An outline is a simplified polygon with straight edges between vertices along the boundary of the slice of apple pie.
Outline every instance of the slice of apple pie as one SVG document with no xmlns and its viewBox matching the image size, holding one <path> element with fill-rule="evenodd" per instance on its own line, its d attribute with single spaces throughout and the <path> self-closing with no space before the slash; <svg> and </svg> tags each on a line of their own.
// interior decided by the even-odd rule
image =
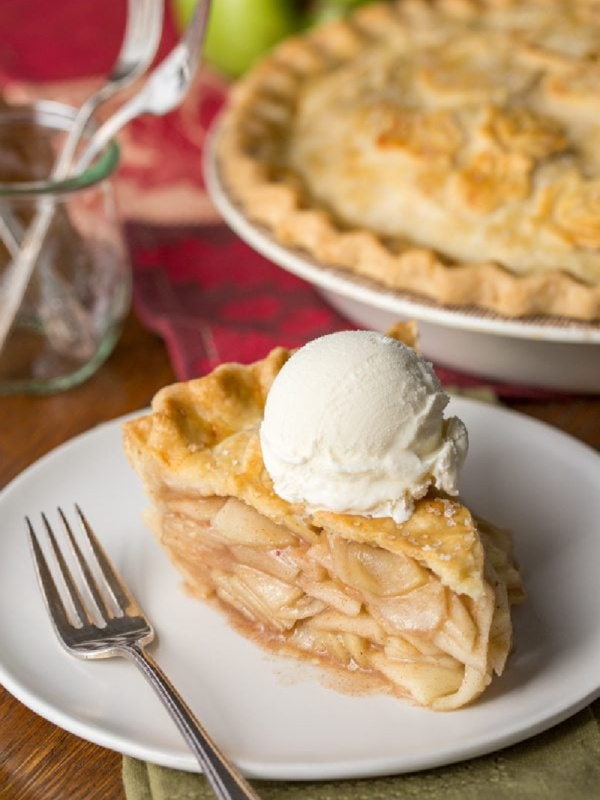
<svg viewBox="0 0 600 800">
<path fill-rule="evenodd" d="M 164 388 L 155 396 L 150 414 L 124 423 L 124 444 L 128 456 L 152 500 L 147 520 L 195 596 L 214 600 L 239 626 L 268 647 L 352 671 L 354 684 L 358 678 L 435 710 L 453 710 L 475 699 L 488 686 L 493 673 L 501 673 L 512 645 L 511 605 L 523 597 L 520 577 L 512 557 L 510 536 L 475 516 L 460 501 L 433 487 L 416 500 L 407 521 L 320 509 L 279 497 L 264 465 L 260 435 L 266 399 L 272 383 L 291 355 L 280 347 L 253 365 L 225 364 L 205 377 Z"/>
</svg>

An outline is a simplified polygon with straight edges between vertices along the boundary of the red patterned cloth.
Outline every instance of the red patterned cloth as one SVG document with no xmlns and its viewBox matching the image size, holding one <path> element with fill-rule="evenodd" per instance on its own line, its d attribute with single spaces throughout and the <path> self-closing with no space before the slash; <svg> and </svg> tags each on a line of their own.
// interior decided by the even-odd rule
<svg viewBox="0 0 600 800">
<path fill-rule="evenodd" d="M 123 159 L 115 183 L 120 208 L 127 225 L 134 277 L 134 307 L 142 322 L 165 339 L 178 379 L 190 379 L 225 361 L 248 362 L 264 356 L 274 345 L 298 346 L 321 334 L 353 326 L 322 299 L 312 286 L 274 265 L 247 246 L 222 223 L 207 194 L 202 177 L 201 156 L 206 134 L 228 91 L 224 79 L 203 67 L 181 108 L 163 117 L 145 117 L 134 121 L 119 136 Z M 7 100 L 20 103 L 35 98 L 49 98 L 77 105 L 98 85 L 110 69 L 119 48 L 125 20 L 125 0 L 2 0 L 0 7 L 0 87 Z M 469 388 L 486 385 L 503 397 L 545 397 L 551 393 L 490 382 L 435 365 L 443 384 Z M 168 10 L 158 59 L 168 52 L 178 36 Z M 113 106 L 109 104 L 100 114 L 106 116 Z"/>
<path fill-rule="evenodd" d="M 276 345 L 296 347 L 317 336 L 349 327 L 349 323 L 322 301 L 311 285 L 276 267 L 241 241 L 221 223 L 197 228 L 159 230 L 137 225 L 129 226 L 129 239 L 135 265 L 135 303 L 137 312 L 144 323 L 161 334 L 166 340 L 176 373 L 182 379 L 205 373 L 220 363 L 233 360 L 248 363 L 264 356 Z"/>
</svg>

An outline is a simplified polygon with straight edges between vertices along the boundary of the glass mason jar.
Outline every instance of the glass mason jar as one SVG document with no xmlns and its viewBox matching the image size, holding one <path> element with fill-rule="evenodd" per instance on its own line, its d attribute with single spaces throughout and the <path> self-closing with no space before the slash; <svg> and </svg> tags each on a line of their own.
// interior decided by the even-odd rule
<svg viewBox="0 0 600 800">
<path fill-rule="evenodd" d="M 131 272 L 111 181 L 119 161 L 119 149 L 113 141 L 81 175 L 55 182 L 49 178 L 60 147 L 75 115 L 75 110 L 60 103 L 41 101 L 26 107 L 0 107 L 0 394 L 19 393 L 48 393 L 68 389 L 89 377 L 109 355 L 118 338 L 131 299 Z M 27 240 L 27 230 L 45 208 L 50 220 L 42 245 L 30 275 L 23 267 L 23 251 L 19 251 L 18 244 Z"/>
</svg>

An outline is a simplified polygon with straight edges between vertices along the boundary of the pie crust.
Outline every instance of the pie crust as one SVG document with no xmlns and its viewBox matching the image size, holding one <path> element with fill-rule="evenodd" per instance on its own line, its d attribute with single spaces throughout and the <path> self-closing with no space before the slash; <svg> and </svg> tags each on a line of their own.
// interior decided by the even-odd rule
<svg viewBox="0 0 600 800">
<path fill-rule="evenodd" d="M 263 360 L 248 366 L 226 363 L 205 377 L 163 388 L 154 398 L 151 414 L 124 423 L 124 448 L 152 503 L 146 519 L 194 595 L 214 601 L 241 630 L 276 651 L 329 664 L 352 675 L 354 682 L 370 690 L 374 686 L 436 710 L 451 710 L 469 703 L 485 689 L 494 673 L 501 673 L 513 644 L 510 606 L 523 598 L 521 580 L 511 554 L 510 536 L 475 516 L 458 500 L 432 493 L 418 501 L 411 519 L 404 523 L 325 511 L 311 513 L 300 504 L 290 504 L 276 495 L 263 463 L 258 433 L 270 384 L 291 353 L 279 347 Z"/>
<path fill-rule="evenodd" d="M 235 85 L 220 122 L 215 151 L 220 180 L 246 216 L 286 247 L 301 249 L 318 263 L 347 270 L 388 289 L 406 291 L 451 306 L 473 306 L 508 316 L 545 315 L 592 321 L 600 320 L 600 48 L 600 6 L 590 0 L 400 0 L 363 6 L 346 19 L 322 26 L 282 43 Z"/>
</svg>

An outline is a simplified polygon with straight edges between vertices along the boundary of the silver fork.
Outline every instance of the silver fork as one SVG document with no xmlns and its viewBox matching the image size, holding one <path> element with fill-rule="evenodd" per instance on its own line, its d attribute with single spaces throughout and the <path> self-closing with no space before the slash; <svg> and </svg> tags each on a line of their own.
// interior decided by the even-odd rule
<svg viewBox="0 0 600 800">
<path fill-rule="evenodd" d="M 163 115 L 176 107 L 181 101 L 189 88 L 195 74 L 202 48 L 212 0 L 198 0 L 192 17 L 181 40 L 162 62 L 152 71 L 140 90 L 101 125 L 76 163 L 77 174 L 87 168 L 94 159 L 125 125 L 135 118 L 143 114 Z"/>
<path fill-rule="evenodd" d="M 154 637 L 153 627 L 114 568 L 80 508 L 75 505 L 83 546 L 93 555 L 85 556 L 71 525 L 62 510 L 58 511 L 65 533 L 66 547 L 73 563 L 78 565 L 79 582 L 65 558 L 65 546 L 61 548 L 46 515 L 41 515 L 55 566 L 54 574 L 60 575 L 63 588 L 61 592 L 29 517 L 26 522 L 38 580 L 51 620 L 60 642 L 69 653 L 83 659 L 109 658 L 119 656 L 129 659 L 139 668 L 164 704 L 199 763 L 218 800 L 260 800 L 252 788 L 212 740 L 164 673 L 144 648 Z"/>
<path fill-rule="evenodd" d="M 64 179 L 70 174 L 74 157 L 84 131 L 92 116 L 99 106 L 135 80 L 146 70 L 156 55 L 163 26 L 164 0 L 128 0 L 127 23 L 123 42 L 114 66 L 105 83 L 86 100 L 79 109 L 52 170 L 51 178 L 56 181 Z M 29 227 L 24 231 L 20 223 L 10 212 L 9 208 L 0 208 L 0 232 L 13 259 L 12 265 L 4 277 L 0 290 L 0 303 L 2 307 L 0 318 L 0 351 L 11 328 L 22 302 L 54 214 L 54 202 L 48 197 L 41 205 Z M 86 314 L 66 287 L 62 293 L 69 306 L 62 305 L 61 314 L 67 313 L 73 318 L 69 328 L 75 332 L 85 331 L 86 327 L 82 322 Z M 60 281 L 59 274 L 51 274 L 50 280 Z M 66 342 L 67 348 L 73 342 Z"/>
</svg>

